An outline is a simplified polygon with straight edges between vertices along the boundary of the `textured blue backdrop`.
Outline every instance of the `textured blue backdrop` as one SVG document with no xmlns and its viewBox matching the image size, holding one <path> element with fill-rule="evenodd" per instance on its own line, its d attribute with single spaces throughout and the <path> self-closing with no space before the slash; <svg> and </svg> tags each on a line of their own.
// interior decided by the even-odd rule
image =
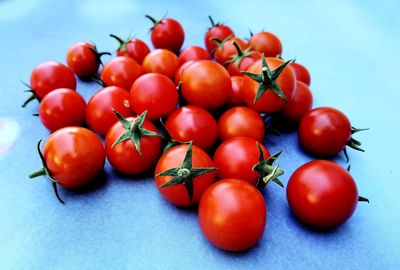
<svg viewBox="0 0 400 270">
<path fill-rule="evenodd" d="M 324 269 L 400 269 L 400 233 L 398 144 L 397 133 L 400 129 L 399 91 L 400 1 L 284 1 L 170 1 L 166 2 L 117 0 L 87 1 L 2 0 L 0 4 L 0 88 L 2 94 L 0 100 L 0 269 Z M 295 58 L 311 70 L 315 106 L 330 105 L 344 111 L 356 127 L 371 127 L 370 131 L 357 134 L 367 151 L 363 153 L 350 151 L 352 173 L 358 184 L 360 193 L 371 200 L 371 204 L 360 204 L 351 220 L 339 229 L 325 233 L 314 232 L 298 223 L 288 209 L 284 191 L 272 184 L 264 193 L 268 206 L 266 231 L 258 245 L 247 252 L 237 254 L 224 252 L 215 248 L 204 239 L 198 226 L 196 212 L 174 208 L 160 197 L 151 179 L 127 179 L 116 175 L 108 164 L 106 168 L 107 181 L 96 189 L 78 193 L 60 190 L 67 205 L 58 204 L 46 179 L 28 180 L 27 174 L 41 164 L 34 151 L 37 140 L 49 136 L 38 120 L 30 114 L 37 112 L 37 104 L 31 104 L 24 110 L 18 108 L 25 97 L 20 79 L 28 81 L 30 72 L 37 64 L 47 60 L 64 61 L 66 51 L 72 43 L 83 40 L 95 42 L 100 50 L 115 50 L 116 44 L 107 34 L 114 33 L 124 37 L 132 34 L 149 42 L 148 29 L 151 23 L 143 18 L 146 12 L 159 18 L 166 12 L 182 23 L 186 33 L 185 47 L 191 44 L 203 45 L 203 35 L 208 25 L 207 14 L 227 23 L 242 37 L 247 36 L 249 28 L 255 31 L 263 29 L 276 33 L 282 40 L 284 58 Z M 312 158 L 299 149 L 296 134 L 292 133 L 278 138 L 266 138 L 266 144 L 272 151 L 284 149 L 280 165 L 287 170 L 282 179 L 285 183 L 292 172 L 299 166 Z M 99 87 L 80 82 L 77 90 L 87 98 Z M 341 155 L 334 159 L 344 165 L 345 161 Z M 15 140 L 11 150 L 4 146 Z"/>
</svg>

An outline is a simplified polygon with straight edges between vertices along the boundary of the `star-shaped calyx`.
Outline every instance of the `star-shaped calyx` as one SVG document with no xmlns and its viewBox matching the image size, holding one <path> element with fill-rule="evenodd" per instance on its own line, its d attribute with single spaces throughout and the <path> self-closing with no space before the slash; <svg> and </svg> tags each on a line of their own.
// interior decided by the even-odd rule
<svg viewBox="0 0 400 270">
<path fill-rule="evenodd" d="M 140 115 L 133 121 L 131 122 L 126 119 L 113 108 L 113 111 L 120 122 L 125 129 L 126 129 L 124 133 L 113 143 L 112 147 L 122 142 L 127 140 L 131 140 L 135 146 L 136 149 L 140 155 L 142 155 L 140 143 L 140 139 L 145 136 L 159 137 L 163 138 L 162 134 L 145 129 L 143 126 L 147 114 L 147 110 Z"/>
<path fill-rule="evenodd" d="M 164 138 L 166 142 L 166 144 L 163 150 L 163 153 L 170 149 L 171 148 L 175 146 L 177 146 L 183 144 L 188 144 L 191 142 L 184 142 L 173 139 L 166 127 L 162 118 L 160 118 L 160 123 L 163 128 L 164 132 Z"/>
<path fill-rule="evenodd" d="M 262 56 L 262 67 L 260 73 L 253 73 L 245 71 L 241 72 L 245 75 L 258 82 L 258 89 L 255 97 L 253 102 L 256 103 L 259 98 L 268 90 L 272 91 L 276 94 L 285 102 L 287 102 L 286 96 L 280 87 L 276 82 L 276 81 L 285 68 L 292 60 L 287 61 L 274 70 L 271 71 L 269 68 L 264 54 Z"/>
<path fill-rule="evenodd" d="M 283 170 L 279 168 L 279 164 L 273 166 L 273 163 L 278 160 L 278 158 L 282 151 L 280 151 L 272 155 L 267 159 L 265 159 L 264 154 L 259 143 L 257 143 L 257 145 L 259 152 L 259 163 L 253 166 L 253 170 L 258 172 L 258 180 L 256 186 L 260 190 L 271 181 L 275 182 L 277 184 L 282 187 L 284 187 L 283 183 L 277 178 L 285 173 Z"/>
<path fill-rule="evenodd" d="M 190 142 L 185 156 L 181 166 L 179 167 L 168 169 L 164 171 L 157 174 L 156 177 L 161 176 L 172 176 L 172 179 L 159 187 L 162 188 L 174 185 L 183 184 L 187 191 L 190 201 L 192 201 L 193 195 L 194 183 L 193 185 L 194 178 L 208 173 L 217 169 L 217 168 L 213 167 L 203 168 L 193 168 L 192 163 L 192 142 Z"/>
<path fill-rule="evenodd" d="M 361 146 L 361 142 L 357 140 L 352 137 L 351 137 L 347 145 L 348 146 L 356 150 L 363 152 L 365 152 L 366 151 L 359 146 Z M 365 128 L 361 129 L 353 127 L 351 127 L 351 133 L 352 135 L 355 133 L 362 131 L 369 130 L 369 128 Z M 349 160 L 349 158 L 347 153 L 346 146 L 343 150 L 347 163 Z"/>
<path fill-rule="evenodd" d="M 241 62 L 244 58 L 252 55 L 257 54 L 257 52 L 251 50 L 251 46 L 247 48 L 244 50 L 242 50 L 235 40 L 234 42 L 233 40 L 233 45 L 237 51 L 237 53 L 231 56 L 229 60 L 225 62 L 225 64 L 234 63 L 235 66 L 239 67 L 239 66 Z"/>
</svg>

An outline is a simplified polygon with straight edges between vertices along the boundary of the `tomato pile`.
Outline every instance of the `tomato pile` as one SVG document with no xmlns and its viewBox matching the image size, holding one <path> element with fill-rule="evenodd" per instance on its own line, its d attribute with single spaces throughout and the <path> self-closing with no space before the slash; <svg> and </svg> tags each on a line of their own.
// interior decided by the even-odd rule
<svg viewBox="0 0 400 270">
<path fill-rule="evenodd" d="M 280 167 L 278 159 L 281 152 L 271 154 L 264 142 L 265 134 L 274 129 L 297 130 L 299 142 L 304 150 L 318 158 L 299 167 L 292 175 L 287 184 L 287 201 L 295 216 L 302 222 L 316 229 L 330 229 L 342 224 L 351 217 L 359 201 L 369 201 L 358 195 L 356 183 L 347 170 L 333 162 L 325 160 L 343 151 L 348 162 L 346 146 L 362 151 L 361 143 L 351 136 L 362 129 L 353 128 L 347 116 L 335 108 L 321 107 L 312 109 L 313 97 L 310 89 L 311 75 L 304 66 L 291 60 L 285 61 L 282 57 L 282 44 L 277 36 L 265 31 L 253 34 L 247 41 L 236 36 L 229 26 L 214 22 L 210 16 L 211 25 L 204 37 L 205 47 L 191 46 L 182 49 L 185 35 L 181 23 L 171 18 L 156 19 L 145 15 L 152 23 L 151 40 L 154 50 L 138 38 L 121 39 L 113 34 L 109 35 L 117 41 L 116 56 L 103 65 L 101 57 L 110 53 L 98 51 L 93 43 L 79 42 L 70 47 L 66 55 L 66 65 L 52 61 L 39 64 L 31 73 L 29 90 L 32 94 L 23 105 L 36 98 L 40 103 L 38 117 L 51 134 L 42 146 L 39 140 L 37 149 L 44 167 L 29 175 L 30 179 L 44 174 L 49 178 L 59 201 L 63 202 L 57 188 L 79 189 L 99 181 L 106 159 L 117 172 L 133 176 L 154 170 L 154 182 L 160 193 L 168 202 L 180 207 L 198 205 L 199 225 L 205 237 L 216 246 L 224 250 L 237 251 L 248 249 L 256 244 L 263 234 L 266 223 L 266 205 L 261 191 L 270 181 L 284 187 L 279 178 L 284 172 Z M 99 82 L 103 87 L 86 102 L 76 90 L 77 78 Z"/>
</svg>

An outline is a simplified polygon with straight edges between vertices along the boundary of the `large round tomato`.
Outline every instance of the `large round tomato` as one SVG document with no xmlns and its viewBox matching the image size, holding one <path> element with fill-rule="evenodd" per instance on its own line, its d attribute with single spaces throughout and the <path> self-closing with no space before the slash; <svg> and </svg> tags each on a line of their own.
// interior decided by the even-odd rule
<svg viewBox="0 0 400 270">
<path fill-rule="evenodd" d="M 175 74 L 174 81 L 176 85 L 179 85 L 181 81 L 181 78 L 182 74 L 187 68 L 188 67 L 196 61 L 189 61 L 187 62 L 186 62 L 180 66 L 177 70 Z"/>
<path fill-rule="evenodd" d="M 309 71 L 302 65 L 296 62 L 293 62 L 289 64 L 293 70 L 296 76 L 296 80 L 299 81 L 300 81 L 308 85 L 309 86 L 311 82 L 311 77 Z"/>
<path fill-rule="evenodd" d="M 218 125 L 219 137 L 221 141 L 225 141 L 230 138 L 235 137 L 242 136 L 247 137 L 251 137 L 262 143 L 264 138 L 265 128 L 264 122 L 260 114 L 253 110 L 247 107 L 233 107 L 222 114 L 218 121 Z"/>
<path fill-rule="evenodd" d="M 200 227 L 204 235 L 211 243 L 220 248 L 229 251 L 243 251 L 255 245 L 262 236 L 266 225 L 266 205 L 262 195 L 255 187 L 242 180 L 236 179 L 223 179 L 210 186 L 204 193 L 200 201 L 198 213 Z"/>
<path fill-rule="evenodd" d="M 179 54 L 178 61 L 180 66 L 189 61 L 208 60 L 212 59 L 211 58 L 210 53 L 209 55 L 208 51 L 201 47 L 197 46 L 190 46 L 186 48 Z"/>
<path fill-rule="evenodd" d="M 117 50 L 117 56 L 127 56 L 131 58 L 137 62 L 137 63 L 142 64 L 144 57 L 151 52 L 149 48 L 145 42 L 139 39 L 135 38 L 130 38 L 126 40 L 125 41 L 118 37 L 118 36 L 111 34 L 110 36 L 114 38 L 118 41 L 120 45 L 118 49 Z"/>
<path fill-rule="evenodd" d="M 130 94 L 125 89 L 118 87 L 114 86 L 110 86 L 102 89 L 94 94 L 90 99 L 87 105 L 86 112 L 86 119 L 91 129 L 92 129 L 101 135 L 105 136 L 110 127 L 118 120 L 112 110 L 114 109 L 120 113 L 124 117 L 132 116 L 134 113 L 131 108 L 130 101 Z"/>
<path fill-rule="evenodd" d="M 251 36 L 248 42 L 248 46 L 251 46 L 253 50 L 255 50 L 263 54 L 267 57 L 274 57 L 278 56 L 282 54 L 282 45 L 278 37 L 275 35 L 269 32 L 260 32 Z"/>
<path fill-rule="evenodd" d="M 178 57 L 172 52 L 168 50 L 164 49 L 158 49 L 151 52 L 144 58 L 143 63 L 143 67 L 146 72 L 153 73 L 159 73 L 164 75 L 172 79 L 174 76 L 179 66 L 178 61 Z"/>
<path fill-rule="evenodd" d="M 292 175 L 289 180 L 287 187 L 287 197 L 289 205 L 293 212 L 302 222 L 313 227 L 325 229 L 333 228 L 343 223 L 351 217 L 357 205 L 358 199 L 358 193 L 356 184 L 349 172 L 337 164 L 326 160 L 314 160 L 299 167 Z"/>
<path fill-rule="evenodd" d="M 291 97 L 295 87 L 295 77 L 294 73 L 288 65 L 278 74 L 278 78 L 276 79 L 272 76 L 267 75 L 267 71 L 262 72 L 262 68 L 269 68 L 274 76 L 274 70 L 278 70 L 278 67 L 285 64 L 282 59 L 271 57 L 273 58 L 266 58 L 267 66 L 263 67 L 263 60 L 261 59 L 256 61 L 248 68 L 247 72 L 260 75 L 260 82 L 246 75 L 244 79 L 243 88 L 243 96 L 245 101 L 248 106 L 256 110 L 256 111 L 266 113 L 266 114 L 278 112 L 284 108 L 285 104 L 284 99 L 277 94 L 276 89 L 278 86 L 288 101 Z M 261 81 L 269 87 L 264 89 L 265 92 L 255 101 L 259 88 L 259 84 Z"/>
<path fill-rule="evenodd" d="M 190 105 L 181 107 L 172 113 L 170 115 L 167 119 L 165 126 L 172 139 L 182 142 L 186 142 L 193 141 L 193 144 L 207 151 L 212 149 L 218 138 L 218 129 L 216 121 L 210 113 L 200 107 Z"/>
<path fill-rule="evenodd" d="M 217 41 L 212 40 L 212 38 L 216 38 L 222 40 L 224 40 L 230 36 L 234 37 L 234 33 L 233 31 L 230 27 L 223 24 L 218 23 L 214 23 L 214 22 L 210 15 L 209 17 L 211 24 L 211 26 L 205 34 L 204 39 L 205 44 L 207 49 L 209 53 L 213 53 L 217 47 L 218 45 Z"/>
<path fill-rule="evenodd" d="M 105 65 L 101 73 L 101 80 L 108 86 L 117 86 L 125 89 L 129 91 L 129 90 L 136 79 L 141 76 L 144 72 L 143 68 L 134 60 L 132 58 L 124 56 L 120 56 L 114 58 L 107 63 Z"/>
<path fill-rule="evenodd" d="M 85 117 L 86 103 L 82 96 L 74 90 L 65 88 L 61 88 L 53 91 L 46 95 L 42 100 L 39 106 L 39 116 L 41 121 L 46 128 L 52 132 L 63 127 L 72 126 L 81 126 L 85 124 Z"/>
<path fill-rule="evenodd" d="M 155 173 L 155 183 L 159 191 L 164 198 L 173 204 L 179 206 L 188 206 L 197 204 L 204 191 L 215 181 L 216 175 L 214 164 L 211 158 L 200 148 L 190 144 L 183 144 L 171 148 L 161 156 L 156 166 Z M 168 175 L 158 175 L 161 173 L 174 168 L 177 168 L 177 172 L 174 176 Z M 179 183 L 168 185 L 166 184 L 174 178 L 178 178 Z M 198 175 L 199 170 L 203 170 L 203 174 Z M 188 152 L 191 151 L 191 155 L 188 159 Z M 189 158 L 189 164 L 185 164 L 185 159 L 187 162 Z"/>
<path fill-rule="evenodd" d="M 182 96 L 188 103 L 202 107 L 209 110 L 215 109 L 221 106 L 228 100 L 231 90 L 231 82 L 229 74 L 223 66 L 212 61 L 206 60 L 200 60 L 187 67 L 181 76 L 182 82 Z"/>
</svg>

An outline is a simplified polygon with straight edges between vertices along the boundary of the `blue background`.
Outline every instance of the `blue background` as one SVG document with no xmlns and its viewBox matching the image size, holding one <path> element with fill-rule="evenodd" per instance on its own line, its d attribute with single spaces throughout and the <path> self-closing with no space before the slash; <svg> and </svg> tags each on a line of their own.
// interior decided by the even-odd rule
<svg viewBox="0 0 400 270">
<path fill-rule="evenodd" d="M 400 1 L 198 1 L 138 1 L 118 0 L 84 1 L 2 0 L 0 4 L 0 92 L 0 151 L 0 269 L 400 269 L 400 231 L 398 133 L 400 129 L 399 92 L 400 34 Z M 263 29 L 277 33 L 283 44 L 283 57 L 296 59 L 308 67 L 312 75 L 311 88 L 314 94 L 314 106 L 326 105 L 338 108 L 347 114 L 355 127 L 371 127 L 369 131 L 360 133 L 355 137 L 362 140 L 365 153 L 349 150 L 353 175 L 358 184 L 360 194 L 370 198 L 370 205 L 361 203 L 350 221 L 334 231 L 323 233 L 313 231 L 297 222 L 288 209 L 284 190 L 273 184 L 263 193 L 268 206 L 266 231 L 258 245 L 244 253 L 231 253 L 218 250 L 204 239 L 199 228 L 195 211 L 179 209 L 165 202 L 158 193 L 150 176 L 146 179 L 130 179 L 119 176 L 107 165 L 105 171 L 107 181 L 97 188 L 83 192 L 72 192 L 61 189 L 61 194 L 67 205 L 58 203 L 46 179 L 28 180 L 27 174 L 41 165 L 35 147 L 37 140 L 49 135 L 38 119 L 30 114 L 37 112 L 37 104 L 31 104 L 24 110 L 19 107 L 26 97 L 20 79 L 28 82 L 31 70 L 38 64 L 47 60 L 65 61 L 65 54 L 70 45 L 81 40 L 95 42 L 100 50 L 114 51 L 117 43 L 107 36 L 112 33 L 125 37 L 135 35 L 149 42 L 148 28 L 152 25 L 143 17 L 146 13 L 161 18 L 166 13 L 181 22 L 186 33 L 185 45 L 203 45 L 203 36 L 209 24 L 207 14 L 230 25 L 239 37 L 247 37 L 249 28 L 255 32 Z M 299 148 L 296 133 L 290 133 L 280 137 L 268 137 L 265 142 L 271 151 L 284 150 L 280 164 L 286 171 L 282 179 L 286 184 L 290 175 L 298 166 L 312 159 Z M 92 84 L 79 82 L 78 90 L 87 99 L 99 88 Z M 345 159 L 340 154 L 334 159 L 345 167 Z M 14 142 L 11 148 L 5 148 L 6 143 Z"/>
</svg>

